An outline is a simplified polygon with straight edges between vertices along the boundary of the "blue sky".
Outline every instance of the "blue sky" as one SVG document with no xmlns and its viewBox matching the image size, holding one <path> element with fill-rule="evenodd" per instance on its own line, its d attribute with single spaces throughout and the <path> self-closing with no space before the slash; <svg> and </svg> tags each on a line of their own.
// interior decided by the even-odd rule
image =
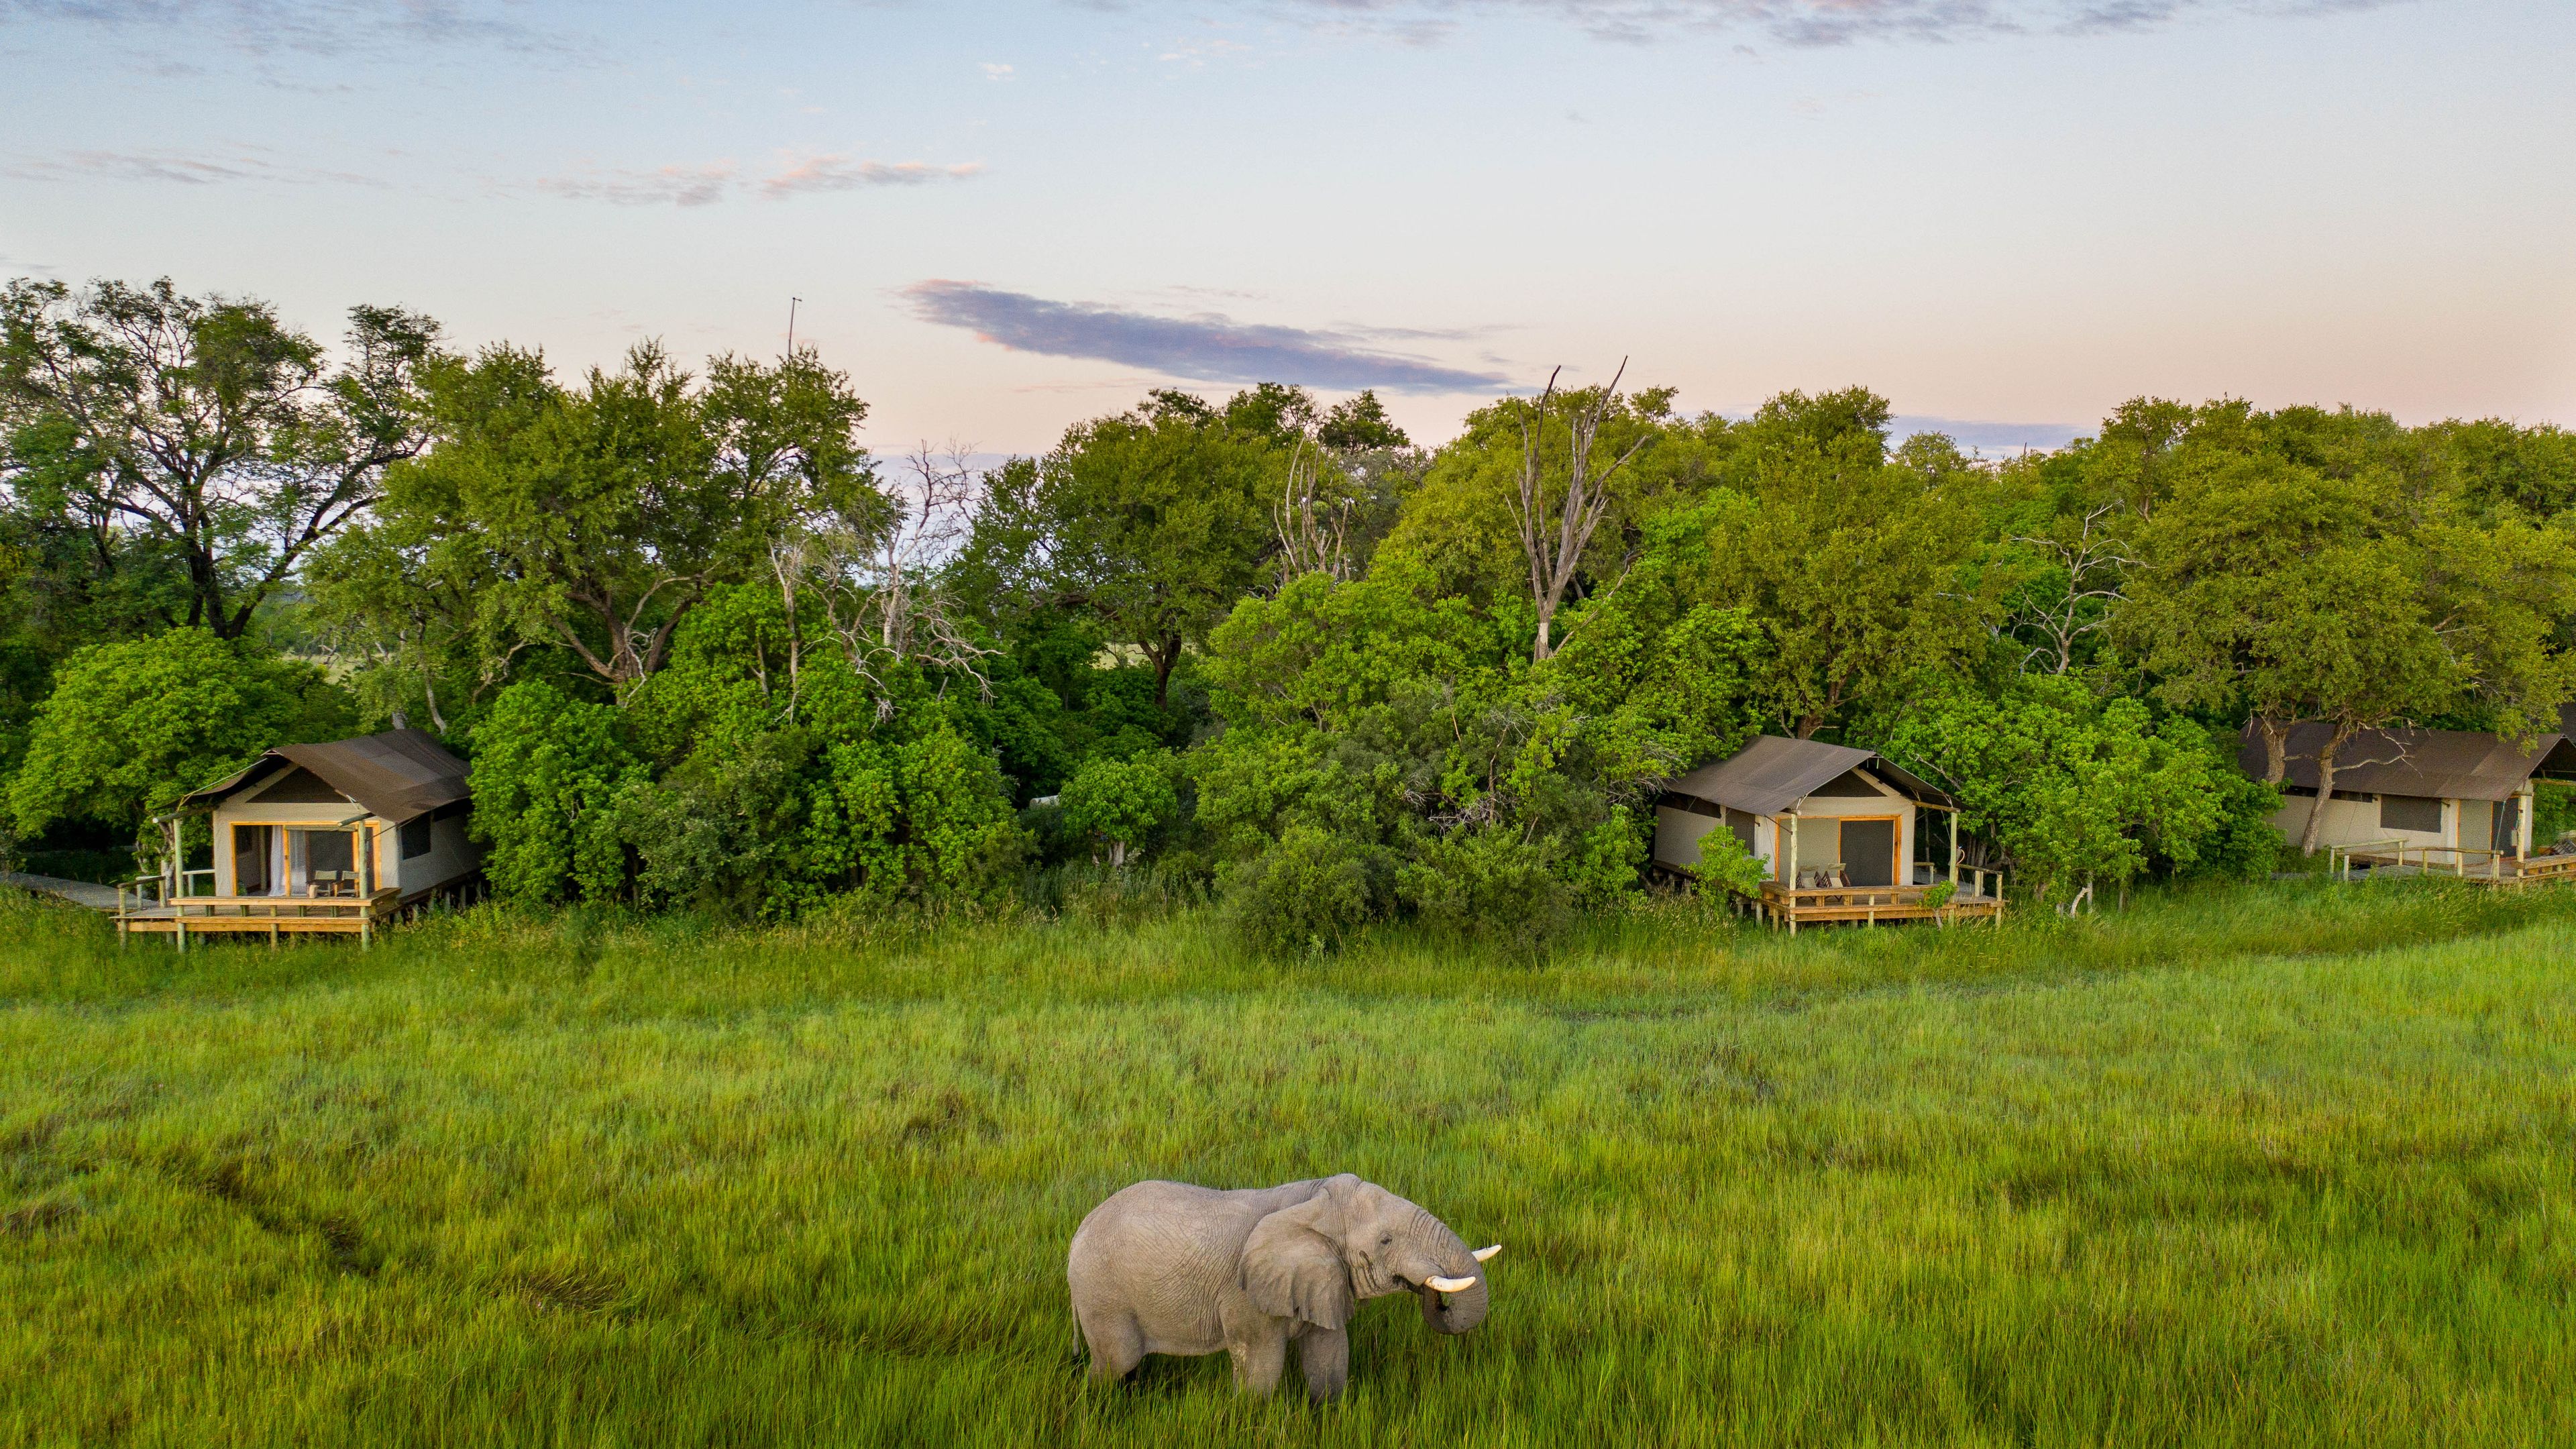
<svg viewBox="0 0 2576 1449">
<path fill-rule="evenodd" d="M 1330 394 L 1374 384 L 1421 437 L 1446 437 L 1469 406 L 1549 371 L 1675 384 L 1685 407 L 1742 411 L 1776 390 L 1862 383 L 1988 447 L 2061 438 L 2136 393 L 2576 421 L 2576 6 L 2557 0 L 1268 0 L 1264 3 L 931 3 L 515 4 L 499 0 L 0 0 L 0 273 L 67 277 L 170 275 L 186 288 L 260 294 L 319 331 L 360 300 L 422 307 L 466 346 L 508 338 L 584 366 L 655 335 L 686 355 L 779 348 L 789 316 L 874 402 L 873 441 L 1034 450 L 1074 419 L 1128 405 L 1147 387 L 1287 376 Z"/>
</svg>

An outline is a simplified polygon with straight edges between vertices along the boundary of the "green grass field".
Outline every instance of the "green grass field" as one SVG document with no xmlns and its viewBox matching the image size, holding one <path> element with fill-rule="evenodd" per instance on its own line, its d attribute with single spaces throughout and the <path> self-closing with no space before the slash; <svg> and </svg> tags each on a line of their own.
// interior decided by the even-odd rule
<svg viewBox="0 0 2576 1449">
<path fill-rule="evenodd" d="M 744 933 L 477 914 L 424 924 L 375 949 L 115 946 L 99 922 L 13 896 L 0 903 L 0 1444 L 1339 1444 L 2570 1444 L 2576 1430 L 2576 891 L 2497 899 L 2421 881 L 2373 887 L 2301 884 L 2149 899 L 2117 919 L 1778 937 L 1651 916 L 1605 923 L 1543 963 L 1390 936 L 1326 962 L 1276 967 L 1242 957 L 1203 915 L 1139 924 Z M 1361 1312 L 1350 1396 L 1334 1407 L 1234 1399 L 1223 1359 L 1155 1360 L 1125 1389 L 1086 1385 L 1063 1294 L 1064 1244 L 1095 1200 L 1143 1176 L 1235 1185 L 1355 1170 L 1431 1207 L 1473 1242 L 1504 1241 L 1485 1329 L 1439 1340 L 1400 1299 Z"/>
</svg>

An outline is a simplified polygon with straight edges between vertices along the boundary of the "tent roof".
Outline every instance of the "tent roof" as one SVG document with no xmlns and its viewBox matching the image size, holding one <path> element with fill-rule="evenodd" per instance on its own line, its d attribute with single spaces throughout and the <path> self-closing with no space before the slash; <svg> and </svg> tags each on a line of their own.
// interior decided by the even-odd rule
<svg viewBox="0 0 2576 1449">
<path fill-rule="evenodd" d="M 426 732 L 416 729 L 401 729 L 328 743 L 293 744 L 277 747 L 234 776 L 182 798 L 178 809 L 209 808 L 296 765 L 304 768 L 377 817 L 397 823 L 443 806 L 470 799 L 467 765 Z"/>
<path fill-rule="evenodd" d="M 2557 733 L 2543 734 L 2522 748 L 2492 733 L 2403 728 L 2361 731 L 2338 750 L 2335 789 L 2340 792 L 2497 801 L 2513 795 L 2533 775 L 2576 776 L 2576 707 L 2570 707 Z M 2317 753 L 2331 739 L 2332 727 L 2319 721 L 2294 725 L 2286 742 L 2287 784 L 2314 790 L 2318 782 Z M 2239 767 L 2256 779 L 2264 778 L 2268 761 L 2261 733 L 2249 722 L 2240 744 Z"/>
<path fill-rule="evenodd" d="M 1756 737 L 1735 755 L 1692 771 L 1667 785 L 1670 791 L 1758 815 L 1779 814 L 1833 780 L 1865 764 L 1870 773 L 1920 802 L 1951 805 L 1949 796 L 1864 749 L 1767 735 Z"/>
</svg>

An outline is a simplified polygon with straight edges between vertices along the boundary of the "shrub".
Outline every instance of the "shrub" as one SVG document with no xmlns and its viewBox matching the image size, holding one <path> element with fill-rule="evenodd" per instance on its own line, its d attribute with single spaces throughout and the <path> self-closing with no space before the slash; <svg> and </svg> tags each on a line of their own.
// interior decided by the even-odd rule
<svg viewBox="0 0 2576 1449">
<path fill-rule="evenodd" d="M 529 680 L 506 688 L 475 733 L 473 834 L 491 848 L 483 868 L 495 892 L 508 900 L 535 903 L 575 898 L 614 900 L 625 886 L 625 862 L 616 806 L 621 789 L 643 787 L 648 776 L 621 736 L 619 713 L 610 706 L 573 700 L 551 684 Z"/>
<path fill-rule="evenodd" d="M 1390 865 L 1384 850 L 1301 824 L 1290 828 L 1274 848 L 1236 867 L 1226 880 L 1225 906 L 1232 925 L 1256 949 L 1275 954 L 1319 954 L 1337 946 L 1372 918 L 1383 899 Z"/>
<path fill-rule="evenodd" d="M 1397 875 L 1398 896 L 1426 922 L 1464 934 L 1524 946 L 1532 945 L 1561 929 L 1575 904 L 1576 888 L 1560 877 L 1546 845 L 1503 831 L 1464 832 L 1430 841 Z"/>
<path fill-rule="evenodd" d="M 1107 843 L 1112 867 L 1124 867 L 1129 851 L 1179 812 L 1179 799 L 1174 785 L 1175 759 L 1165 751 L 1149 751 L 1124 760 L 1103 756 L 1087 761 L 1064 786 L 1061 802 L 1065 827 L 1079 835 L 1094 836 Z"/>
</svg>

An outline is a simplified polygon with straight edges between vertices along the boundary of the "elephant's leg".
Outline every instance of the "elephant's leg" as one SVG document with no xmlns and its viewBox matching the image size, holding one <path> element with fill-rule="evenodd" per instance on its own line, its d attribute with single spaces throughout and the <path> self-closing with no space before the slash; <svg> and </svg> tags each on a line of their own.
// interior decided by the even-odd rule
<svg viewBox="0 0 2576 1449">
<path fill-rule="evenodd" d="M 1346 1331 L 1309 1327 L 1297 1341 L 1300 1367 L 1310 1400 L 1321 1404 L 1337 1398 L 1346 1384 L 1348 1375 L 1348 1335 Z"/>
<path fill-rule="evenodd" d="M 1246 1326 L 1249 1331 L 1231 1335 L 1228 1347 L 1237 1388 L 1252 1395 L 1266 1397 L 1274 1391 L 1284 1373 L 1288 1345 L 1284 1325 L 1268 1322 Z"/>
<path fill-rule="evenodd" d="M 1088 1372 L 1093 1379 L 1111 1381 L 1122 1380 L 1137 1368 L 1145 1354 L 1141 1330 L 1133 1315 L 1122 1311 L 1109 1311 L 1077 1318 L 1091 1356 Z"/>
</svg>

